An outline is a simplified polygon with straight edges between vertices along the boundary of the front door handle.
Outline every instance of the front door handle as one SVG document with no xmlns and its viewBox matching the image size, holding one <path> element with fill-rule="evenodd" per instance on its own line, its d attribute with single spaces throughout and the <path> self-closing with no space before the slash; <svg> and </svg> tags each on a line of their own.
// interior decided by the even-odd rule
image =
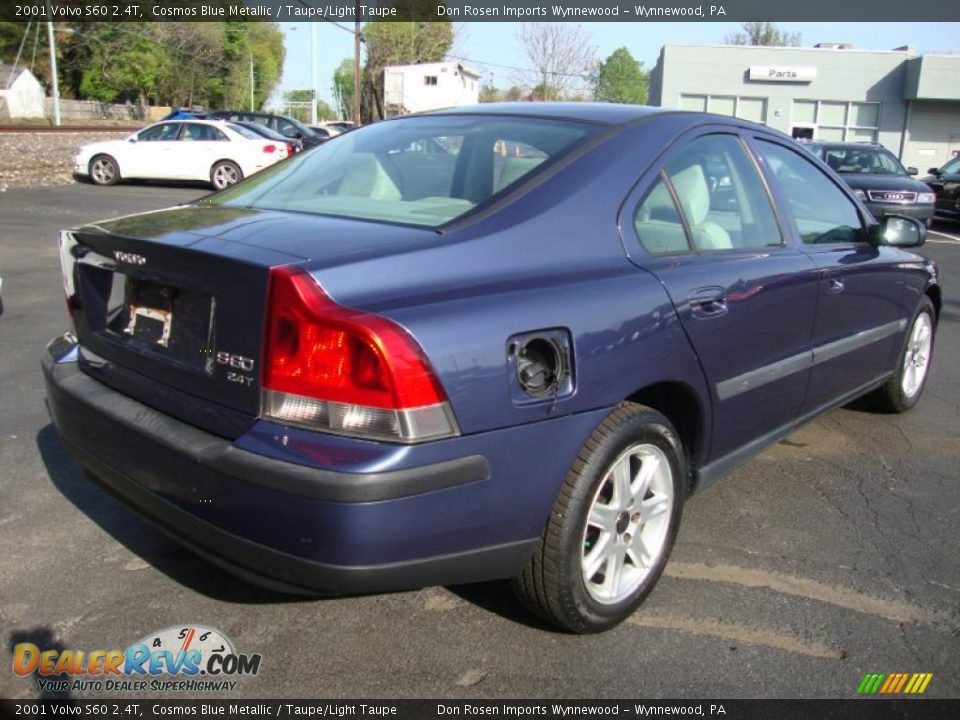
<svg viewBox="0 0 960 720">
<path fill-rule="evenodd" d="M 691 291 L 687 297 L 693 317 L 703 319 L 715 318 L 727 314 L 728 306 L 724 288 L 716 286 L 698 288 Z"/>
</svg>

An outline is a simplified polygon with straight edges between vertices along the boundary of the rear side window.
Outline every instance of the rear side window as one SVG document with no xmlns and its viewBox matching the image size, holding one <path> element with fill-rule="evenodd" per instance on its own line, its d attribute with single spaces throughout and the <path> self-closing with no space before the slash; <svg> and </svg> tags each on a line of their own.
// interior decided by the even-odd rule
<svg viewBox="0 0 960 720">
<path fill-rule="evenodd" d="M 137 135 L 138 141 L 172 141 L 176 140 L 180 127 L 180 123 L 167 123 L 162 125 L 158 125 L 144 130 Z"/>
<path fill-rule="evenodd" d="M 250 129 L 241 125 L 233 123 L 229 123 L 228 127 L 239 135 L 247 139 L 256 140 L 262 139 L 262 136 Z"/>
<path fill-rule="evenodd" d="M 684 226 L 671 196 L 665 180 L 661 177 L 647 195 L 636 211 L 634 219 L 635 230 L 642 244 L 647 251 L 654 254 L 669 254 L 689 251 L 689 246 Z"/>
<path fill-rule="evenodd" d="M 574 122 L 526 118 L 486 116 L 425 116 L 379 123 L 357 130 L 295 158 L 292 162 L 257 174 L 242 185 L 220 193 L 209 202 L 303 212 L 435 227 L 454 220 L 565 155 L 603 128 Z"/>
<path fill-rule="evenodd" d="M 697 138 L 680 150 L 665 166 L 664 173 L 637 209 L 635 216 L 635 226 L 642 243 L 650 253 L 681 252 L 687 244 L 682 230 L 688 233 L 694 251 L 718 251 L 763 248 L 782 245 L 782 238 L 769 196 L 756 167 L 738 138 L 728 134 L 716 134 Z M 670 189 L 679 203 L 679 213 L 671 195 Z"/>
<path fill-rule="evenodd" d="M 215 127 L 209 125 L 205 125 L 194 123 L 185 123 L 181 139 L 185 141 L 224 141 L 228 140 L 225 134 Z"/>
<path fill-rule="evenodd" d="M 805 244 L 853 243 L 865 241 L 861 220 L 855 204 L 812 162 L 801 155 L 772 142 L 758 140 L 758 147 L 791 209 L 797 231 Z"/>
</svg>

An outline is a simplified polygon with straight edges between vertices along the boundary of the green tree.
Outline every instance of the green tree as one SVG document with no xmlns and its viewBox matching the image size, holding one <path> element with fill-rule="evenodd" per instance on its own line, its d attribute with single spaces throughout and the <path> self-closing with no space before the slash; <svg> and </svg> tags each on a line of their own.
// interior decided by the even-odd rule
<svg viewBox="0 0 960 720">
<path fill-rule="evenodd" d="M 773 23 L 767 22 L 743 22 L 741 26 L 741 32 L 725 35 L 725 43 L 733 45 L 768 46 L 799 46 L 801 41 L 801 34 L 782 31 Z"/>
<path fill-rule="evenodd" d="M 334 72 L 332 80 L 332 89 L 335 100 L 338 106 L 337 111 L 340 118 L 352 118 L 353 112 L 354 81 L 353 62 L 352 58 L 344 58 Z"/>
<path fill-rule="evenodd" d="M 49 89 L 53 83 L 50 71 L 48 36 L 46 22 L 0 22 L 0 61 L 12 65 L 22 44 L 22 51 L 17 70 L 31 69 L 36 78 Z M 57 61 L 61 84 L 61 94 L 70 98 L 73 83 L 64 81 L 68 78 L 66 61 L 75 43 L 75 28 L 81 23 L 55 23 Z"/>
<path fill-rule="evenodd" d="M 249 22 L 244 24 L 248 29 L 248 47 L 253 66 L 255 87 L 254 98 L 256 107 L 260 108 L 273 91 L 281 76 L 285 57 L 283 33 L 276 22 Z M 243 87 L 248 88 L 248 80 L 243 80 Z"/>
<path fill-rule="evenodd" d="M 594 96 L 597 101 L 615 103 L 642 104 L 646 103 L 648 78 L 642 67 L 642 63 L 637 61 L 624 46 L 614 51 L 599 67 L 596 77 Z"/>
<path fill-rule="evenodd" d="M 525 100 L 529 96 L 529 92 L 523 87 L 519 85 L 512 85 L 504 94 L 504 99 L 509 102 L 516 102 Z"/>
<path fill-rule="evenodd" d="M 164 74 L 170 72 L 171 54 L 150 35 L 154 29 L 145 24 L 136 31 L 126 27 L 124 23 L 101 23 L 97 29 L 96 42 L 89 46 L 89 55 L 81 75 L 79 90 L 83 97 L 104 102 L 135 100 L 142 106 L 156 99 L 156 88 Z"/>
<path fill-rule="evenodd" d="M 329 104 L 324 99 L 317 99 L 317 116 L 319 120 L 333 120 L 337 119 L 337 114 Z"/>
<path fill-rule="evenodd" d="M 479 103 L 489 103 L 500 102 L 504 100 L 505 96 L 504 92 L 495 87 L 490 80 L 482 84 L 479 91 Z"/>
<path fill-rule="evenodd" d="M 448 21 L 432 22 L 374 22 L 365 24 L 363 32 L 367 50 L 366 59 L 364 93 L 362 99 L 364 121 L 383 118 L 383 71 L 386 66 L 438 62 L 444 59 L 454 40 L 453 24 Z"/>
<path fill-rule="evenodd" d="M 159 105 L 221 107 L 250 107 L 252 74 L 253 107 L 260 107 L 278 83 L 284 55 L 282 35 L 276 23 L 258 22 L 140 22 L 132 23 L 71 23 L 70 44 L 61 64 L 60 76 L 64 94 L 105 101 L 146 100 Z"/>
</svg>

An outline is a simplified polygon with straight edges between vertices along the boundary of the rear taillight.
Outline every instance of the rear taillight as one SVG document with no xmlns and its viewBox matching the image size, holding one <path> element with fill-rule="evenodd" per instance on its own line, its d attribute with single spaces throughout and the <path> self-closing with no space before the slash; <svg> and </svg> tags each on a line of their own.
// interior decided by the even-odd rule
<svg viewBox="0 0 960 720">
<path fill-rule="evenodd" d="M 295 153 L 296 152 L 296 148 L 295 144 L 291 143 L 287 143 L 288 153 L 288 157 L 292 157 Z"/>
<path fill-rule="evenodd" d="M 262 151 L 267 154 L 271 154 L 277 151 L 277 147 L 273 144 L 268 144 L 263 146 Z"/>
<path fill-rule="evenodd" d="M 390 441 L 409 443 L 458 435 L 458 430 L 445 393 L 417 342 L 400 326 L 384 317 L 343 307 L 331 300 L 310 274 L 296 268 L 282 267 L 271 270 L 263 371 L 263 416 L 283 423 L 333 433 Z"/>
<path fill-rule="evenodd" d="M 59 235 L 59 249 L 63 287 L 68 314 L 72 320 L 77 304 L 77 300 L 74 276 L 74 271 L 76 260 L 74 249 L 77 243 L 72 233 L 64 230 Z"/>
</svg>

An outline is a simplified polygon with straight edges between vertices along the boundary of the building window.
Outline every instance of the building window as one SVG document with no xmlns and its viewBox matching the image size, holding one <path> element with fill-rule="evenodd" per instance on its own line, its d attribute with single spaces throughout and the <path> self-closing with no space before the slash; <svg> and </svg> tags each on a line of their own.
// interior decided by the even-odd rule
<svg viewBox="0 0 960 720">
<path fill-rule="evenodd" d="M 796 100 L 792 102 L 791 133 L 794 138 L 812 138 L 825 141 L 876 142 L 878 137 L 880 104 L 874 103 L 815 100 Z"/>
<path fill-rule="evenodd" d="M 680 109 L 701 112 L 709 112 L 743 119 L 766 125 L 766 116 L 767 100 L 763 98 L 734 96 L 706 95 L 691 95 L 683 94 L 680 99 Z"/>
<path fill-rule="evenodd" d="M 424 76 L 424 84 L 430 86 L 436 86 L 438 82 L 437 76 Z"/>
<path fill-rule="evenodd" d="M 680 102 L 680 109 L 685 110 L 699 112 L 705 112 L 706 110 L 707 96 L 697 95 L 681 95 Z"/>
</svg>

